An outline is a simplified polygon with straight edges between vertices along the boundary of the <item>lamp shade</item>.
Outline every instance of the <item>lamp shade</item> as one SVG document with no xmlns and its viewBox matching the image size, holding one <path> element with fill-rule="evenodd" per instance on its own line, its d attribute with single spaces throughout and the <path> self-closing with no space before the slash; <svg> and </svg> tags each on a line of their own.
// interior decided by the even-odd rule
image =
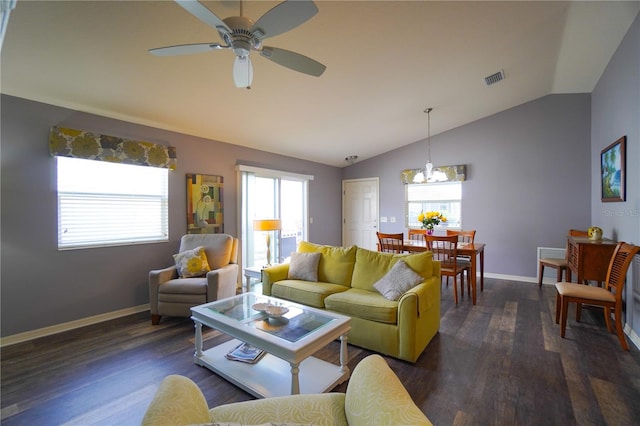
<svg viewBox="0 0 640 426">
<path fill-rule="evenodd" d="M 281 219 L 262 219 L 260 220 L 254 220 L 253 225 L 255 231 L 268 231 L 281 230 Z"/>
</svg>

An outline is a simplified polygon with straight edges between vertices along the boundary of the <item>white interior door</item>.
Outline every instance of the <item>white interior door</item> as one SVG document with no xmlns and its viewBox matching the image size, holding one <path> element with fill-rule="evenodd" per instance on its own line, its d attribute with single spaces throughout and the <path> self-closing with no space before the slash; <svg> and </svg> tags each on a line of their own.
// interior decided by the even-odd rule
<svg viewBox="0 0 640 426">
<path fill-rule="evenodd" d="M 377 250 L 378 212 L 378 200 L 379 182 L 378 178 L 366 178 L 368 179 L 343 180 L 343 246 L 346 247 L 353 245 L 372 250 Z"/>
</svg>

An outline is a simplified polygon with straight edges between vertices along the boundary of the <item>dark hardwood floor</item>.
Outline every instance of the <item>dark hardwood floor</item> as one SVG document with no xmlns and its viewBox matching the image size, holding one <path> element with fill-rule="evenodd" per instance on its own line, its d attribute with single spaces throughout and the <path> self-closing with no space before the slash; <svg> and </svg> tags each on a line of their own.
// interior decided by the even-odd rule
<svg viewBox="0 0 640 426">
<path fill-rule="evenodd" d="M 419 406 L 435 425 L 640 425 L 640 352 L 631 344 L 631 352 L 623 352 L 615 335 L 607 333 L 601 312 L 584 310 L 582 323 L 576 323 L 572 311 L 565 340 L 559 338 L 559 326 L 554 324 L 555 289 L 551 286 L 488 279 L 475 307 L 466 294 L 455 307 L 451 288 L 443 288 L 441 330 L 415 364 L 385 357 Z M 211 406 L 253 398 L 209 371 L 192 364 L 194 325 L 188 318 L 166 318 L 157 326 L 152 326 L 148 314 L 139 314 L 3 348 L 1 352 L 1 416 L 3 425 L 138 425 L 160 381 L 168 374 L 183 374 L 198 383 Z M 350 369 L 371 352 L 349 345 Z M 334 342 L 317 355 L 338 364 L 338 343 Z M 213 345 L 229 337 L 206 328 L 205 345 Z M 337 387 L 335 391 L 346 391 L 346 383 Z"/>
</svg>

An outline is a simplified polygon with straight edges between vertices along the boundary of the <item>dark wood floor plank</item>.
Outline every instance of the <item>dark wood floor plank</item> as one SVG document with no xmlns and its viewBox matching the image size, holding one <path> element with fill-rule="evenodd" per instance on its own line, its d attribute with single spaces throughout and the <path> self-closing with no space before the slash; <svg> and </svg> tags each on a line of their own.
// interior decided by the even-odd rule
<svg viewBox="0 0 640 426">
<path fill-rule="evenodd" d="M 555 324 L 555 288 L 486 278 L 484 292 L 478 292 L 477 305 L 473 306 L 467 294 L 455 305 L 451 286 L 442 286 L 441 329 L 415 364 L 385 357 L 418 405 L 436 425 L 510 425 L 549 424 L 576 425 L 616 425 L 637 424 L 640 413 L 640 353 L 633 345 L 630 352 L 622 351 L 615 335 L 607 332 L 601 312 L 584 309 L 582 322 L 575 322 L 575 309 L 570 312 L 566 339 L 559 338 L 559 326 Z M 182 374 L 197 382 L 211 406 L 254 398 L 211 372 L 193 364 L 194 340 L 193 322 L 187 318 L 166 318 L 157 326 L 151 326 L 148 312 L 123 318 L 3 348 L 1 352 L 1 425 L 45 424 L 50 425 L 138 425 L 160 381 L 168 374 Z M 337 364 L 339 359 L 339 342 L 333 342 L 318 353 L 318 357 Z M 350 345 L 348 367 L 352 369 L 372 352 Z M 204 328 L 205 348 L 230 339 L 226 335 Z M 334 391 L 346 391 L 349 383 L 342 383 Z"/>
</svg>

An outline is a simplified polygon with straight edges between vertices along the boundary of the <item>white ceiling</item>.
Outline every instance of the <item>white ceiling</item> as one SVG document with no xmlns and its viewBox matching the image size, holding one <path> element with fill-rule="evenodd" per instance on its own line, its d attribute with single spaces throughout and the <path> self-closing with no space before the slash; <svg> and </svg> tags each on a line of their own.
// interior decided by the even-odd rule
<svg viewBox="0 0 640 426">
<path fill-rule="evenodd" d="M 315 1 L 320 13 L 292 31 L 266 40 L 265 44 L 295 51 L 315 59 L 328 67 L 320 78 L 294 72 L 253 53 L 254 77 L 251 90 L 235 88 L 232 77 L 233 52 L 223 51 L 176 57 L 155 57 L 146 50 L 169 45 L 220 41 L 218 34 L 172 1 L 19 1 L 11 14 L 2 50 L 1 77 L 2 93 L 220 141 L 342 167 L 347 155 L 358 155 L 360 161 L 427 137 L 425 107 L 433 107 L 431 127 L 433 135 L 549 94 L 590 92 L 640 9 L 640 2 L 602 2 L 518 1 L 514 2 L 354 1 Z M 240 14 L 238 1 L 202 1 L 221 18 Z M 244 15 L 256 20 L 279 1 L 244 2 Z M 496 85 L 485 86 L 484 77 L 503 69 L 506 79 Z"/>
</svg>

